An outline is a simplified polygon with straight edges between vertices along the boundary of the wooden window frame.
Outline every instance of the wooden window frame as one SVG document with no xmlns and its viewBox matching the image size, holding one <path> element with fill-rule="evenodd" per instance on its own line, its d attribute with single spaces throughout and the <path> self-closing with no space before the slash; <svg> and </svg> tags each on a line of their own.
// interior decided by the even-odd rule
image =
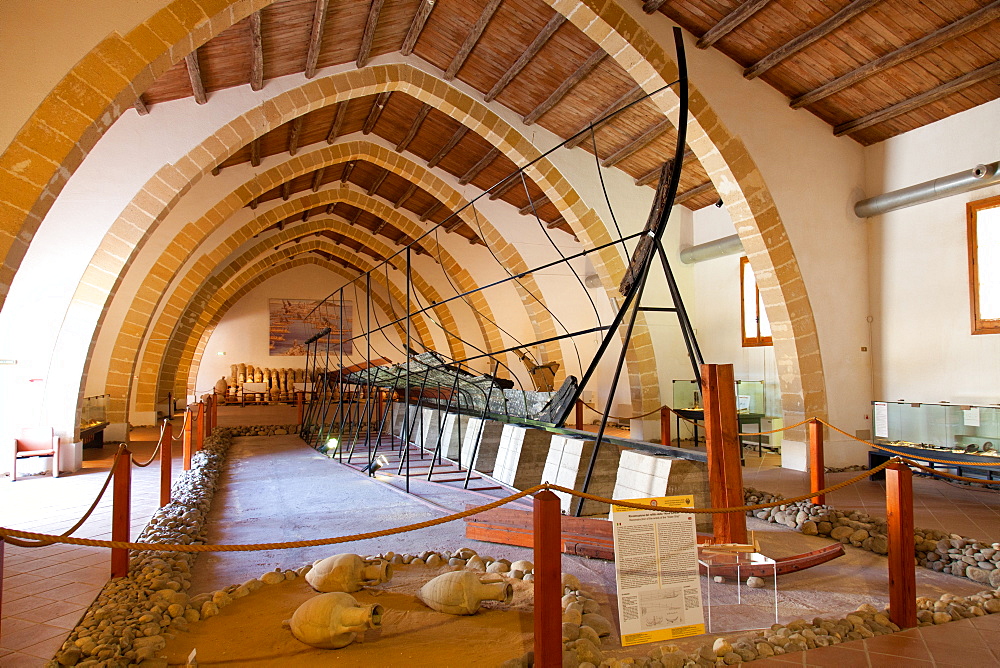
<svg viewBox="0 0 1000 668">
<path fill-rule="evenodd" d="M 979 273 L 977 258 L 978 245 L 977 238 L 978 213 L 981 211 L 1000 207 L 1000 196 L 992 197 L 967 203 L 967 236 L 969 267 L 970 306 L 971 314 L 971 330 L 973 335 L 984 334 L 1000 334 L 1000 318 L 994 319 L 984 319 L 980 316 Z"/>
<path fill-rule="evenodd" d="M 762 336 L 760 333 L 760 309 L 761 301 L 759 288 L 754 281 L 754 289 L 755 299 L 754 303 L 755 313 L 755 320 L 757 328 L 757 337 L 748 337 L 746 330 L 746 294 L 745 290 L 744 277 L 746 273 L 746 267 L 749 262 L 747 256 L 741 256 L 739 269 L 740 279 L 740 324 L 742 344 L 743 347 L 754 347 L 773 346 L 773 336 Z"/>
</svg>

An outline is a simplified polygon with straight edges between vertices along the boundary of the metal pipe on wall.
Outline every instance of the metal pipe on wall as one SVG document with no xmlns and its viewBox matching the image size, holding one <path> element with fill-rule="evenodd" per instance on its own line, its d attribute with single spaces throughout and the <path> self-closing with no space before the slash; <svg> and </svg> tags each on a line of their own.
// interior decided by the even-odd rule
<svg viewBox="0 0 1000 668">
<path fill-rule="evenodd" d="M 986 187 L 1000 181 L 1000 161 L 988 164 L 981 164 L 971 169 L 883 194 L 857 202 L 854 208 L 855 214 L 860 218 L 876 216 L 887 212 Z"/>
<path fill-rule="evenodd" d="M 692 264 L 729 255 L 744 253 L 742 244 L 738 235 L 734 234 L 723 238 L 681 249 L 680 258 L 684 264 Z"/>
</svg>

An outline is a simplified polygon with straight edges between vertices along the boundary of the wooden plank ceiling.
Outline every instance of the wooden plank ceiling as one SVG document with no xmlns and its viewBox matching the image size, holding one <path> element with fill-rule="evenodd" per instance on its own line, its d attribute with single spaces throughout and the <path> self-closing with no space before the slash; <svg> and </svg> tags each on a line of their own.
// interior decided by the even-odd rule
<svg viewBox="0 0 1000 668">
<path fill-rule="evenodd" d="M 654 185 L 661 162 L 672 154 L 676 132 L 650 102 L 642 99 L 634 81 L 591 40 L 540 0 L 279 0 L 210 40 L 155 81 L 135 104 L 141 114 L 157 103 L 188 97 L 210 105 L 213 91 L 247 84 L 259 91 L 269 79 L 299 72 L 311 78 L 320 68 L 354 62 L 361 68 L 376 56 L 397 52 L 422 59 L 439 69 L 444 80 L 457 79 L 524 118 L 566 139 L 618 107 L 640 100 L 598 128 L 573 140 L 605 167 L 621 169 L 641 185 Z M 744 67 L 746 78 L 759 77 L 788 97 L 793 108 L 805 108 L 831 126 L 834 133 L 872 144 L 1000 97 L 1000 0 L 645 0 L 646 13 L 660 11 L 696 36 L 698 48 L 717 48 Z M 517 208 L 530 224 L 572 232 L 535 183 L 518 178 L 499 183 L 516 169 L 514 163 L 474 132 L 403 92 L 362 97 L 312 112 L 266 134 L 226 159 L 217 169 L 296 151 L 310 145 L 360 135 L 375 134 L 412 159 L 444 170 Z M 372 163 L 357 161 L 332 166 L 297 178 L 259 197 L 251 206 L 339 181 L 354 186 L 478 244 L 481 236 L 429 194 Z M 303 212 L 279 225 L 319 214 L 334 215 L 400 245 L 411 240 L 388 223 L 343 203 Z M 719 200 L 702 165 L 687 152 L 677 202 L 696 210 Z M 330 234 L 330 238 L 355 249 L 348 238 Z"/>
</svg>

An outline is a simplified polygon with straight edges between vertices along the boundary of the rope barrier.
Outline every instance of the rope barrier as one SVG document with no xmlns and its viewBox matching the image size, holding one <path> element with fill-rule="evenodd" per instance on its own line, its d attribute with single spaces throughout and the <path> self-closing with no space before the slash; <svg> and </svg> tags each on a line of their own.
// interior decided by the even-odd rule
<svg viewBox="0 0 1000 668">
<path fill-rule="evenodd" d="M 190 409 L 186 409 L 184 414 L 184 418 L 180 429 L 177 436 L 172 436 L 172 441 L 182 441 L 185 427 L 188 421 L 188 417 L 190 414 Z"/>
<path fill-rule="evenodd" d="M 808 423 L 814 419 L 812 418 L 808 418 L 795 424 L 767 431 L 748 433 L 740 432 L 738 436 L 755 436 L 768 435 L 785 431 L 796 428 Z"/>
<path fill-rule="evenodd" d="M 889 447 L 876 444 L 854 436 L 843 430 L 819 418 L 815 418 L 820 422 L 830 428 L 830 429 L 861 443 L 868 445 L 876 449 L 884 451 L 902 459 L 912 460 L 913 455 L 896 451 Z M 997 463 L 987 462 L 957 462 L 953 460 L 944 460 L 921 456 L 919 460 L 954 466 L 968 467 L 975 466 L 1000 466 L 1000 458 Z"/>
<path fill-rule="evenodd" d="M 661 411 L 663 407 L 671 410 L 668 406 L 661 406 L 641 415 L 631 416 L 620 416 L 608 415 L 609 418 L 617 420 L 629 420 L 640 419 Z M 597 414 L 603 416 L 603 412 L 599 411 L 588 404 L 584 402 L 582 402 L 585 407 Z"/>
<path fill-rule="evenodd" d="M 6 542 L 13 545 L 26 548 L 37 548 L 61 542 L 56 538 L 68 538 L 85 523 L 96 509 L 98 504 L 107 490 L 110 484 L 120 457 L 126 449 L 123 443 L 117 451 L 106 480 L 97 496 L 91 505 L 81 518 L 69 529 L 59 536 L 51 536 L 44 534 L 37 534 L 28 538 L 37 538 L 39 542 L 30 542 L 7 536 L 5 532 L 10 530 L 0 528 L 0 538 Z"/>
<path fill-rule="evenodd" d="M 989 480 L 976 478 L 972 478 L 948 473 L 944 471 L 920 464 L 913 460 L 907 459 L 907 463 L 931 474 L 964 482 L 980 483 L 986 485 L 1000 485 L 1000 480 Z"/>
<path fill-rule="evenodd" d="M 139 462 L 133 459 L 132 464 L 137 467 L 142 468 L 149 466 L 157 457 L 161 449 L 163 442 L 163 438 L 166 425 L 165 421 L 161 427 L 160 435 L 154 450 L 147 461 L 143 462 Z"/>
</svg>

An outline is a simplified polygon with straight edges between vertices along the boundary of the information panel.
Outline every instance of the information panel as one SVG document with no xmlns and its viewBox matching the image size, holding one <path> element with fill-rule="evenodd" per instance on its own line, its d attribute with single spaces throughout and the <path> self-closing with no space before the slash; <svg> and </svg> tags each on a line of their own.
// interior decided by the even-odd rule
<svg viewBox="0 0 1000 668">
<path fill-rule="evenodd" d="M 705 633 L 699 572 L 695 519 L 693 514 L 671 513 L 634 509 L 615 505 L 612 510 L 612 517 L 622 646 L 663 641 Z M 628 500 L 637 503 L 675 507 L 692 507 L 694 502 L 691 495 Z"/>
</svg>

